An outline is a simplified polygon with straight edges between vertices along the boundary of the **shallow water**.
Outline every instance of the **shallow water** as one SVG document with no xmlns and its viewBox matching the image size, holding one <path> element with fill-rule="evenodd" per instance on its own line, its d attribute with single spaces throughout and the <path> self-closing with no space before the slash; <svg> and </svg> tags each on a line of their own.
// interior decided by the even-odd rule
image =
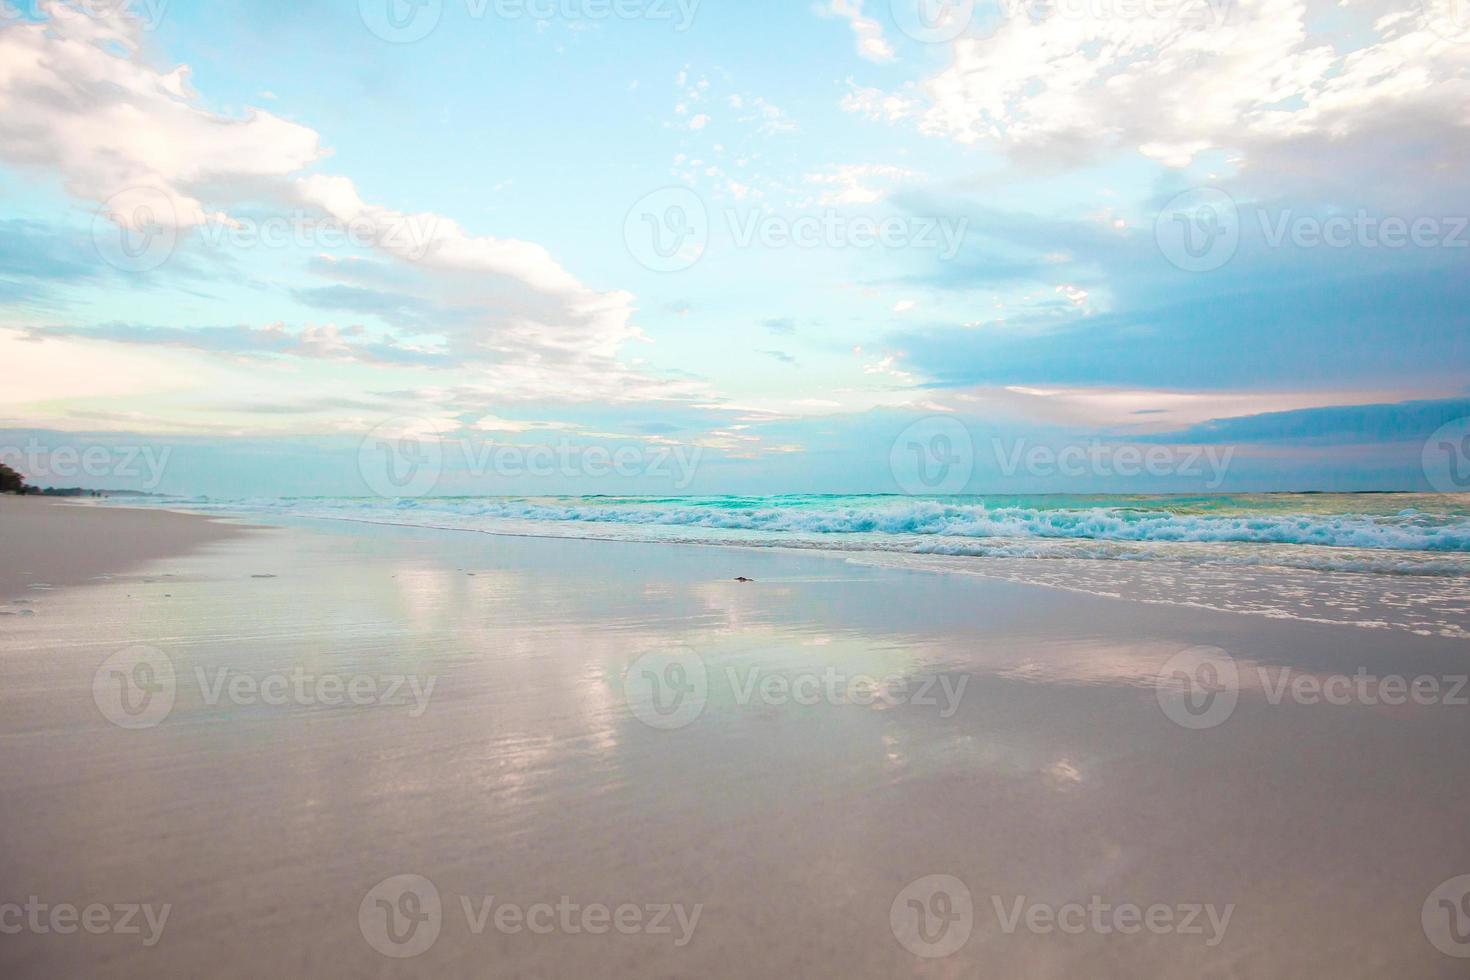
<svg viewBox="0 0 1470 980">
<path fill-rule="evenodd" d="M 1157 602 L 1470 639 L 1470 496 L 1441 494 L 1261 494 L 1205 496 L 942 496 L 607 497 L 311 498 L 187 501 L 189 509 L 228 514 L 310 517 L 521 535 L 843 552 L 871 562 L 923 567 Z"/>
</svg>

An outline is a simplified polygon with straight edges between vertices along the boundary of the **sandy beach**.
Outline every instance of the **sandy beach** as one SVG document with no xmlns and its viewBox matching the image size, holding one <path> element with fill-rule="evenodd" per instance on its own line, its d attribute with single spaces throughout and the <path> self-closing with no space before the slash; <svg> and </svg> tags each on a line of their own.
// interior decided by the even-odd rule
<svg viewBox="0 0 1470 980">
<path fill-rule="evenodd" d="M 1469 710 L 1442 692 L 1437 704 L 1311 701 L 1299 679 L 1452 677 L 1466 670 L 1461 641 L 1130 602 L 969 576 L 879 568 L 782 551 L 531 538 L 304 520 L 246 529 L 188 516 L 5 500 L 0 510 L 7 564 L 47 575 L 51 589 L 9 588 L 0 619 L 0 883 L 0 926 L 34 915 L 38 926 L 0 937 L 5 976 L 625 976 L 1454 976 L 1464 967 L 1435 943 L 1436 888 L 1469 870 Z M 1238 674 L 1229 710 L 1186 711 L 1160 691 L 1158 674 L 1179 652 L 1204 647 L 1226 652 Z"/>
<path fill-rule="evenodd" d="M 79 585 L 168 556 L 184 553 L 208 541 L 220 540 L 236 533 L 232 526 L 195 515 L 162 510 L 127 509 L 103 510 L 83 503 L 38 496 L 0 496 L 0 526 L 5 556 L 0 562 L 0 598 L 21 597 L 51 588 Z"/>
</svg>

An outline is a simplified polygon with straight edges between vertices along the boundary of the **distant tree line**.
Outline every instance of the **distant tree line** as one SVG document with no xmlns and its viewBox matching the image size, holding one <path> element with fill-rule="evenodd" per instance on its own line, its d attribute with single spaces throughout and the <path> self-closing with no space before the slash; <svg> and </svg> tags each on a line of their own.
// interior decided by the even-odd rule
<svg viewBox="0 0 1470 980">
<path fill-rule="evenodd" d="M 25 483 L 23 475 L 8 465 L 0 463 L 0 494 L 40 495 L 62 497 L 148 496 L 155 494 L 131 490 L 99 490 L 76 487 L 37 487 Z M 5 0 L 0 0 L 1 6 Z"/>
<path fill-rule="evenodd" d="M 20 494 L 35 492 L 35 488 L 26 484 L 21 474 L 7 465 L 0 463 L 0 493 L 13 493 Z"/>
</svg>

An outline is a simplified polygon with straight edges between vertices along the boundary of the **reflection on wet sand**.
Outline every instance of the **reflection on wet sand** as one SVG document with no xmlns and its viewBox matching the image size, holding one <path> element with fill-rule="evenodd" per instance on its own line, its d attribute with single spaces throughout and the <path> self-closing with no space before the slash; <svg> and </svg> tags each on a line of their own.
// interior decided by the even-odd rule
<svg viewBox="0 0 1470 980">
<path fill-rule="evenodd" d="M 1419 916 L 1426 894 L 1470 862 L 1460 817 L 1469 802 L 1470 711 L 1440 704 L 1408 712 L 1272 703 L 1252 679 L 1261 665 L 1312 673 L 1449 674 L 1463 669 L 1463 647 L 1447 639 L 1133 603 L 972 577 L 852 565 L 829 557 L 643 544 L 498 538 L 453 532 L 303 524 L 249 534 L 134 574 L 50 593 L 0 628 L 4 690 L 0 876 L 8 894 L 173 904 L 163 939 L 146 950 L 118 935 L 8 935 L 0 949 L 7 976 L 298 973 L 356 975 L 425 970 L 447 975 L 1270 975 L 1448 975 L 1454 962 L 1427 942 Z M 678 904 L 703 910 L 686 946 L 661 935 L 469 928 L 461 908 L 492 894 L 502 903 Z M 1190 934 L 1008 931 L 996 905 L 1087 903 L 1094 894 L 1115 903 L 1234 907 L 1217 945 Z M 177 676 L 170 712 L 153 727 L 124 731 L 98 712 L 92 677 L 105 658 L 135 643 L 161 650 Z M 432 881 L 443 910 L 437 938 L 412 960 L 386 959 L 365 937 L 358 909 L 379 882 L 406 873 Z M 1162 711 L 1155 681 L 1170 657 L 1197 646 L 1227 650 L 1242 679 L 1228 719 L 1190 731 Z M 917 956 L 892 930 L 891 909 L 906 886 L 935 873 L 963 882 L 974 901 L 970 936 L 946 956 Z M 414 716 L 411 697 L 368 703 L 209 697 L 219 675 L 434 679 L 426 710 Z M 655 701 L 677 725 L 648 724 L 638 709 Z"/>
</svg>

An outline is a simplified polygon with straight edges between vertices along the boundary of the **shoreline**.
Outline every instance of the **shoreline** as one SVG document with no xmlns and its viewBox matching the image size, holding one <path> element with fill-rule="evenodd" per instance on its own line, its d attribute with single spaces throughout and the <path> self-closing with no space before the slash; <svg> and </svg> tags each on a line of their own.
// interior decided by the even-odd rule
<svg viewBox="0 0 1470 980">
<path fill-rule="evenodd" d="M 963 555 L 868 547 L 843 548 L 796 540 L 671 539 L 618 535 L 616 523 L 578 528 L 576 522 L 524 522 L 508 526 L 472 526 L 337 514 L 242 511 L 236 514 L 187 510 L 187 505 L 176 513 L 243 521 L 255 520 L 272 527 L 309 527 L 319 524 L 375 528 L 413 529 L 514 539 L 651 545 L 820 557 L 858 566 L 972 577 L 1114 600 L 1369 630 L 1440 636 L 1453 639 L 1470 639 L 1470 586 L 1463 574 L 1403 573 L 1369 568 L 1327 568 L 1291 563 L 1238 564 L 1227 560 L 1189 561 L 1164 556 L 1141 560 L 1095 557 L 1020 555 Z M 1419 552 L 1382 551 L 1383 560 L 1406 560 Z"/>
</svg>

